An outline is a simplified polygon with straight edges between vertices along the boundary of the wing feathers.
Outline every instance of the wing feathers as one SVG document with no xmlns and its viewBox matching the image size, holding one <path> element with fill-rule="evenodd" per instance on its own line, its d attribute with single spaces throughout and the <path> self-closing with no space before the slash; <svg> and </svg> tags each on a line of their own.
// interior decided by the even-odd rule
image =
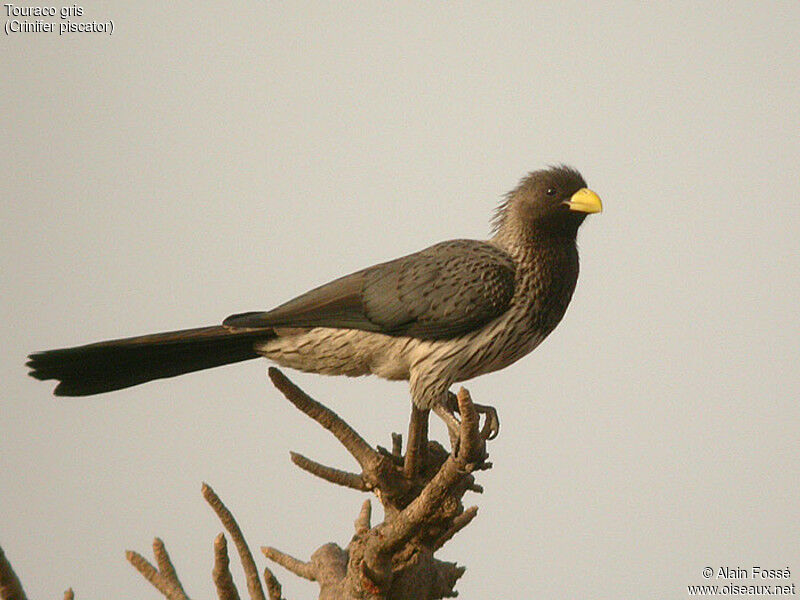
<svg viewBox="0 0 800 600">
<path fill-rule="evenodd" d="M 250 312 L 230 316 L 223 321 L 224 326 L 234 328 L 256 328 L 285 326 L 292 327 L 342 327 L 378 331 L 379 327 L 368 319 L 364 313 L 361 298 L 363 271 L 359 271 L 314 289 L 269 311 L 263 312 Z"/>
<path fill-rule="evenodd" d="M 498 248 L 487 243 L 471 240 L 455 240 L 438 244 L 420 252 L 362 270 L 319 287 L 268 312 L 245 313 L 227 318 L 223 324 L 231 328 L 296 327 L 324 327 L 347 328 L 432 339 L 451 337 L 465 333 L 500 315 L 508 308 L 514 293 L 515 267 L 512 258 Z"/>
</svg>

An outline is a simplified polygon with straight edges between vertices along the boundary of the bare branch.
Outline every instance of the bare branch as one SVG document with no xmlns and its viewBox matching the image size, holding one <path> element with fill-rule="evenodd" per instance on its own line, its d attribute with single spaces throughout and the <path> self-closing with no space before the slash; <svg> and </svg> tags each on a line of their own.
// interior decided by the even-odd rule
<svg viewBox="0 0 800 600">
<path fill-rule="evenodd" d="M 402 434 L 398 433 L 391 433 L 392 441 L 392 455 L 399 458 L 402 454 Z"/>
<path fill-rule="evenodd" d="M 140 554 L 134 551 L 128 550 L 126 553 L 126 559 L 149 581 L 160 591 L 166 595 L 169 593 L 161 589 L 159 579 L 160 575 L 157 569 L 152 565 Z"/>
<path fill-rule="evenodd" d="M 275 368 L 269 370 L 273 383 L 295 406 L 334 434 L 363 467 L 360 475 L 324 465 L 292 451 L 292 461 L 304 470 L 327 481 L 361 491 L 372 491 L 383 504 L 385 521 L 372 527 L 372 503 L 365 500 L 354 523 L 355 532 L 346 549 L 332 542 L 321 545 L 307 563 L 272 547 L 261 547 L 265 556 L 293 573 L 320 585 L 320 600 L 366 599 L 447 598 L 456 596 L 454 585 L 464 572 L 464 567 L 434 558 L 434 554 L 477 516 L 477 506 L 465 510 L 461 500 L 467 490 L 483 491 L 474 481 L 473 470 L 487 468 L 486 440 L 496 433 L 499 421 L 490 406 L 478 412 L 465 388 L 452 397 L 456 403 L 443 407 L 453 448 L 449 454 L 439 442 L 428 440 L 428 411 L 413 407 L 405 457 L 402 451 L 402 436 L 393 433 L 391 451 L 379 447 L 376 451 L 339 416 L 303 392 Z M 137 552 L 126 551 L 126 559 L 168 600 L 189 600 L 163 542 L 158 537 L 153 540 L 154 565 Z M 204 483 L 201 491 L 231 537 L 238 552 L 247 581 L 250 600 L 267 600 L 253 556 L 233 515 L 210 486 Z M 232 576 L 226 534 L 221 532 L 214 540 L 214 563 L 212 575 L 219 600 L 241 600 Z M 27 600 L 23 588 L 0 547 L 0 600 Z M 268 567 L 262 572 L 269 600 L 284 600 L 281 585 Z M 486 413 L 492 425 L 480 428 L 479 412 Z M 64 592 L 64 600 L 75 600 L 72 588 Z M 457 409 L 460 420 L 452 415 Z"/>
<path fill-rule="evenodd" d="M 232 577 L 229 566 L 230 562 L 227 550 L 227 543 L 224 534 L 220 533 L 215 539 L 214 544 L 214 553 L 215 559 L 212 574 L 219 600 L 239 600 L 239 595 Z"/>
<path fill-rule="evenodd" d="M 5 600 L 28 600 L 20 581 L 0 546 L 0 599 Z"/>
<path fill-rule="evenodd" d="M 429 410 L 420 409 L 416 405 L 412 405 L 411 419 L 410 420 L 407 446 L 405 460 L 403 470 L 405 477 L 410 480 L 415 478 L 420 469 L 422 463 L 426 461 L 426 455 L 428 435 L 428 428 Z"/>
<path fill-rule="evenodd" d="M 371 526 L 371 504 L 370 500 L 366 500 L 362 505 L 360 512 L 354 524 L 356 534 L 363 534 L 370 530 Z"/>
<path fill-rule="evenodd" d="M 462 460 L 464 464 L 475 457 L 483 458 L 483 441 L 480 436 L 479 429 L 479 420 L 477 412 L 472 403 L 469 393 L 465 388 L 461 387 L 457 395 L 459 410 L 461 417 L 461 428 L 460 444 L 456 454 L 458 458 Z"/>
<path fill-rule="evenodd" d="M 484 492 L 484 487 L 474 482 L 467 485 L 467 489 L 474 492 L 481 494 Z M 490 464 L 492 463 L 487 463 Z"/>
<path fill-rule="evenodd" d="M 335 484 L 360 491 L 367 491 L 369 490 L 361 475 L 341 470 L 318 463 L 296 452 L 290 452 L 291 459 L 293 463 L 302 469 L 318 477 Z"/>
<path fill-rule="evenodd" d="M 282 588 L 279 582 L 270 569 L 265 567 L 264 573 L 264 577 L 267 588 L 269 600 L 285 600 L 282 596 Z"/>
<path fill-rule="evenodd" d="M 451 526 L 435 543 L 433 547 L 434 552 L 442 547 L 460 531 L 470 523 L 474 519 L 478 512 L 478 506 L 472 506 L 464 511 L 462 514 L 454 518 Z"/>
<path fill-rule="evenodd" d="M 394 514 L 407 504 L 414 482 L 405 476 L 402 469 L 403 459 L 385 450 L 375 450 L 342 419 L 331 410 L 311 398 L 277 369 L 271 368 L 269 372 L 273 382 L 284 395 L 299 409 L 331 431 L 356 459 L 362 468 L 362 472 L 357 474 L 324 465 L 297 453 L 291 453 L 292 460 L 298 466 L 316 476 L 336 484 L 360 491 L 373 491 L 379 498 L 387 510 L 387 514 Z M 427 426 L 426 422 L 421 424 L 423 432 Z"/>
<path fill-rule="evenodd" d="M 316 581 L 316 574 L 312 565 L 280 551 L 272 547 L 261 547 L 262 553 L 269 559 L 285 568 L 295 574 L 305 579 L 312 581 Z"/>
<path fill-rule="evenodd" d="M 156 537 L 153 543 L 153 550 L 157 563 L 159 572 L 166 580 L 173 582 L 185 596 L 185 592 L 175 570 L 174 566 L 163 542 L 160 538 Z"/>
<path fill-rule="evenodd" d="M 202 490 L 203 496 L 215 512 L 231 536 L 239 554 L 246 577 L 248 589 L 251 600 L 266 600 L 253 557 L 248 547 L 240 528 L 231 513 L 208 484 L 203 483 Z"/>
<path fill-rule="evenodd" d="M 261 548 L 266 556 L 301 577 L 318 582 L 321 590 L 320 598 L 379 597 L 392 600 L 409 597 L 453 597 L 455 582 L 464 571 L 463 567 L 434 559 L 432 554 L 475 518 L 476 508 L 464 509 L 460 500 L 467 490 L 482 491 L 470 473 L 486 466 L 485 439 L 497 428 L 487 427 L 480 431 L 480 419 L 467 391 L 462 389 L 449 408 L 442 406 L 453 449 L 450 454 L 438 443 L 427 439 L 428 411 L 413 406 L 405 457 L 402 453 L 402 437 L 393 433 L 391 452 L 379 447 L 374 451 L 348 424 L 332 411 L 308 396 L 276 369 L 269 369 L 270 377 L 278 389 L 299 409 L 332 432 L 362 465 L 361 475 L 329 467 L 296 453 L 291 454 L 293 462 L 305 470 L 328 481 L 358 490 L 368 489 L 374 492 L 384 506 L 385 522 L 371 528 L 371 504 L 365 502 L 354 524 L 356 533 L 345 551 L 334 543 L 322 545 L 306 563 L 270 547 Z M 450 411 L 458 411 L 462 419 L 456 419 Z M 491 423 L 499 422 L 495 415 Z"/>
<path fill-rule="evenodd" d="M 160 592 L 169 600 L 189 600 L 180 582 L 175 575 L 174 568 L 169 570 L 170 576 L 160 572 L 142 556 L 136 552 L 127 550 L 126 555 L 127 560 Z M 164 560 L 169 561 L 169 558 L 163 547 L 163 542 L 157 538 L 153 542 L 154 553 L 159 556 L 159 548 L 163 551 L 158 561 Z"/>
<path fill-rule="evenodd" d="M 450 454 L 438 441 L 428 440 L 428 411 L 413 407 L 405 457 L 402 446 L 402 436 L 393 433 L 391 451 L 379 447 L 376 451 L 339 416 L 303 392 L 275 368 L 268 371 L 273 382 L 294 405 L 334 434 L 363 467 L 360 475 L 324 465 L 292 451 L 292 461 L 304 470 L 327 481 L 361 491 L 372 491 L 383 504 L 384 522 L 372 527 L 372 502 L 365 500 L 354 523 L 355 532 L 346 548 L 330 542 L 318 547 L 307 563 L 271 547 L 262 547 L 263 555 L 295 574 L 320 585 L 320 600 L 448 598 L 457 596 L 454 585 L 464 572 L 464 567 L 434 558 L 434 554 L 477 516 L 478 507 L 464 508 L 461 500 L 467 490 L 483 491 L 475 482 L 473 471 L 488 467 L 485 441 L 498 432 L 499 420 L 491 406 L 479 411 L 463 387 L 448 405 L 436 408 L 444 416 L 453 445 Z M 135 551 L 126 552 L 127 560 L 168 600 L 189 600 L 163 542 L 157 537 L 152 544 L 156 567 Z M 202 495 L 218 516 L 237 548 L 247 581 L 250 600 L 267 600 L 254 560 L 236 520 L 211 487 L 203 483 Z M 232 576 L 226 533 L 219 533 L 214 540 L 214 563 L 212 575 L 219 600 L 241 600 Z M 27 600 L 21 585 L 0 547 L 0 600 Z M 269 600 L 283 600 L 281 585 L 268 567 L 262 572 Z M 479 413 L 486 413 L 487 422 L 480 432 Z M 72 588 L 64 592 L 64 600 L 75 600 Z"/>
<path fill-rule="evenodd" d="M 274 367 L 270 367 L 268 373 L 274 385 L 282 392 L 285 397 L 299 409 L 332 433 L 352 455 L 362 467 L 366 468 L 369 463 L 374 460 L 376 453 L 364 439 L 335 413 L 310 397 L 286 377 L 281 371 Z"/>
</svg>

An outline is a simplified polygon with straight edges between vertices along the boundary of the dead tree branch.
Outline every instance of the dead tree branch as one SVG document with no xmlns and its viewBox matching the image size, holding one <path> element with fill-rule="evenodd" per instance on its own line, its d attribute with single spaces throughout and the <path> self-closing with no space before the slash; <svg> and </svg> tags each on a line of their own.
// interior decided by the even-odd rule
<svg viewBox="0 0 800 600">
<path fill-rule="evenodd" d="M 208 484 L 204 483 L 202 487 L 203 496 L 215 512 L 231 536 L 239 554 L 246 577 L 248 589 L 251 600 L 265 600 L 263 589 L 261 585 L 257 569 L 252 554 L 236 521 L 231 513 Z"/>
<path fill-rule="evenodd" d="M 20 581 L 0 546 L 0 600 L 28 600 Z"/>
<path fill-rule="evenodd" d="M 477 508 L 464 509 L 461 499 L 468 490 L 480 490 L 471 474 L 474 470 L 488 467 L 485 443 L 493 431 L 488 426 L 480 429 L 478 415 L 467 391 L 462 388 L 457 397 L 457 409 L 461 417 L 450 454 L 439 443 L 427 441 L 427 415 L 421 410 L 412 415 L 407 453 L 403 457 L 401 437 L 393 434 L 391 452 L 379 447 L 374 449 L 337 415 L 310 397 L 275 368 L 270 368 L 269 375 L 276 387 L 297 407 L 334 434 L 355 458 L 362 469 L 360 474 L 350 473 L 321 464 L 292 452 L 292 460 L 301 468 L 325 480 L 358 490 L 371 489 L 383 505 L 387 520 L 373 527 L 371 523 L 371 504 L 366 501 L 354 523 L 355 535 L 345 549 L 330 543 L 319 548 L 307 563 L 270 547 L 261 548 L 266 557 L 299 576 L 317 582 L 320 587 L 320 598 L 370 598 L 390 600 L 404 598 L 434 599 L 454 596 L 455 583 L 465 568 L 433 558 L 433 554 L 470 522 L 477 513 Z"/>
<path fill-rule="evenodd" d="M 153 551 L 158 565 L 158 569 L 137 552 L 131 551 L 126 551 L 126 558 L 145 578 L 169 600 L 189 600 L 179 579 L 162 540 L 155 538 L 153 542 Z"/>
<path fill-rule="evenodd" d="M 239 600 L 239 595 L 233 580 L 229 567 L 230 562 L 227 550 L 227 543 L 224 534 L 220 533 L 215 539 L 214 544 L 214 553 L 215 559 L 212 574 L 218 596 L 222 600 Z"/>
<path fill-rule="evenodd" d="M 230 511 L 210 486 L 204 483 L 202 487 L 202 495 L 215 512 L 232 539 L 240 556 L 247 583 L 250 600 L 266 600 L 254 559 L 238 524 Z M 189 600 L 177 576 L 176 572 L 162 541 L 156 537 L 153 544 L 154 554 L 157 561 L 158 569 L 136 552 L 130 551 L 126 553 L 129 562 L 169 600 Z M 240 596 L 233 580 L 229 566 L 230 562 L 224 533 L 220 533 L 214 540 L 214 565 L 212 571 L 212 576 L 219 600 L 239 600 Z M 269 600 L 281 600 L 281 587 L 274 575 L 267 569 L 264 576 L 269 595 Z"/>
<path fill-rule="evenodd" d="M 371 500 L 364 501 L 354 522 L 354 535 L 345 549 L 332 542 L 320 546 L 307 562 L 271 547 L 261 547 L 264 556 L 302 578 L 317 582 L 320 588 L 319 600 L 397 600 L 406 599 L 433 600 L 457 596 L 454 587 L 466 568 L 434 558 L 434 554 L 475 518 L 478 507 L 463 508 L 462 499 L 466 491 L 483 491 L 474 478 L 473 471 L 488 468 L 486 442 L 497 434 L 499 423 L 493 409 L 479 408 L 487 415 L 484 427 L 480 429 L 478 410 L 463 387 L 454 399 L 452 410 L 460 415 L 460 421 L 450 411 L 445 415 L 451 437 L 451 452 L 427 437 L 428 411 L 413 409 L 405 456 L 402 451 L 402 436 L 392 433 L 391 451 L 379 446 L 374 448 L 334 412 L 306 394 L 277 369 L 271 368 L 268 373 L 275 386 L 300 410 L 332 433 L 356 460 L 362 472 L 354 473 L 327 466 L 292 451 L 291 459 L 300 468 L 331 483 L 364 492 L 372 491 L 384 507 L 385 521 L 373 526 Z M 239 553 L 251 600 L 284 600 L 280 583 L 267 567 L 263 572 L 266 596 L 252 554 L 236 520 L 211 487 L 204 483 L 201 492 L 224 526 Z M 127 560 L 168 600 L 189 600 L 163 542 L 157 537 L 153 543 L 155 566 L 137 552 L 126 551 Z M 226 537 L 222 532 L 215 538 L 212 576 L 219 600 L 240 600 L 232 577 Z M 19 580 L 0 548 L 0 600 L 27 600 Z M 74 598 L 71 588 L 64 593 L 65 600 Z"/>
</svg>

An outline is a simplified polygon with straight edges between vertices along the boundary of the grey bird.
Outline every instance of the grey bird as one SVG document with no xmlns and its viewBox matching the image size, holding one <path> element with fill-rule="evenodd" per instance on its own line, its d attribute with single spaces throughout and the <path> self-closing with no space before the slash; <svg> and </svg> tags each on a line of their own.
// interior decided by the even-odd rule
<svg viewBox="0 0 800 600">
<path fill-rule="evenodd" d="M 374 374 L 389 380 L 409 380 L 414 408 L 425 411 L 446 406 L 450 385 L 503 368 L 531 352 L 560 323 L 572 296 L 578 278 L 577 230 L 588 214 L 602 211 L 601 201 L 577 171 L 564 165 L 530 173 L 503 200 L 494 217 L 494 236 L 485 241 L 463 239 L 441 242 L 419 252 L 367 268 L 335 280 L 268 311 L 237 314 L 225 319 L 221 325 L 134 337 L 36 353 L 29 356 L 30 375 L 40 380 L 59 380 L 54 394 L 64 396 L 92 395 L 137 385 L 145 382 L 264 356 L 280 365 L 314 373 L 355 376 Z"/>
</svg>

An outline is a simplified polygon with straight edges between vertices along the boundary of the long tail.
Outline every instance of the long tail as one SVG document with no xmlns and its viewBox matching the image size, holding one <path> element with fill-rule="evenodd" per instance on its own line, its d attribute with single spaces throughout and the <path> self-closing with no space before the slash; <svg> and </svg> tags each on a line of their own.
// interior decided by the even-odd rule
<svg viewBox="0 0 800 600">
<path fill-rule="evenodd" d="M 187 373 L 251 359 L 259 357 L 254 348 L 254 342 L 271 337 L 272 333 L 269 329 L 236 331 L 222 326 L 211 326 L 101 342 L 83 346 L 39 352 L 29 356 L 30 376 L 42 380 L 56 379 L 60 382 L 53 393 L 60 396 L 81 396 L 98 394 L 141 384 L 151 380 L 172 377 Z"/>
</svg>

